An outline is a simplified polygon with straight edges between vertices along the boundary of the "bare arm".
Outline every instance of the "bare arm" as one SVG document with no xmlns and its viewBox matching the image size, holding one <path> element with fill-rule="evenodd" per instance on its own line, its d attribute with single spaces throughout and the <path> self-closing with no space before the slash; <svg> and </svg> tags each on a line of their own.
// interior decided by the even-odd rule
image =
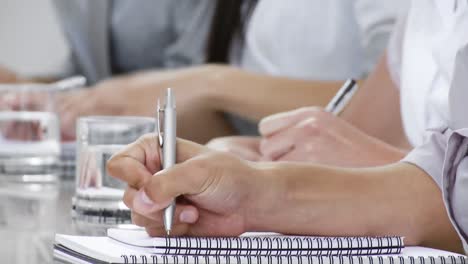
<svg viewBox="0 0 468 264">
<path fill-rule="evenodd" d="M 274 177 L 279 186 L 275 188 L 277 192 L 276 203 L 269 207 L 265 205 L 257 209 L 260 215 L 256 215 L 253 230 L 267 230 L 276 227 L 275 232 L 296 233 L 303 234 L 360 236 L 364 235 L 375 236 L 395 235 L 404 236 L 406 245 L 418 245 L 454 251 L 462 252 L 461 243 L 456 232 L 449 219 L 443 202 L 440 189 L 430 176 L 416 166 L 405 163 L 396 163 L 390 166 L 360 169 L 340 169 L 329 167 L 283 163 L 270 166 L 264 171 Z"/>
<path fill-rule="evenodd" d="M 234 113 L 253 120 L 258 120 L 264 117 L 272 114 L 310 105 L 319 106 L 325 106 L 341 86 L 343 81 L 334 82 L 314 81 L 298 80 L 248 72 L 240 69 L 224 66 L 214 66 L 214 74 L 209 80 L 212 91 L 210 91 L 211 100 L 214 110 L 226 112 Z"/>
<path fill-rule="evenodd" d="M 399 90 L 391 79 L 387 66 L 386 55 L 380 61 L 374 71 L 363 84 L 356 94 L 351 102 L 340 116 L 361 130 L 370 135 L 380 139 L 392 145 L 407 149 L 411 147 L 404 133 L 400 110 L 400 99 Z"/>
<path fill-rule="evenodd" d="M 27 78 L 19 75 L 13 71 L 5 67 L 1 66 L 0 67 L 0 83 L 48 83 L 53 82 L 58 80 L 56 78 L 48 77 L 43 77 Z"/>
<path fill-rule="evenodd" d="M 18 82 L 19 78 L 18 77 L 15 73 L 4 67 L 0 66 L 0 83 L 13 83 Z"/>
<path fill-rule="evenodd" d="M 214 65 L 204 65 L 195 67 L 176 70 L 148 71 L 126 76 L 122 76 L 101 82 L 94 89 L 64 96 L 60 101 L 58 108 L 63 115 L 61 119 L 63 130 L 72 137 L 75 131 L 74 126 L 77 117 L 87 115 L 138 115 L 153 116 L 156 99 L 160 96 L 167 87 L 172 87 L 178 99 L 178 120 L 180 136 L 201 143 L 205 143 L 212 138 L 234 134 L 223 114 L 227 112 L 237 114 L 251 120 L 258 120 L 267 115 L 280 111 L 284 111 L 307 105 L 325 105 L 340 86 L 341 82 L 332 83 L 295 80 L 251 73 L 228 66 Z"/>
<path fill-rule="evenodd" d="M 162 211 L 176 196 L 183 195 L 186 203 L 179 203 L 175 218 L 174 235 L 213 236 L 236 236 L 247 231 L 266 231 L 290 234 L 336 236 L 374 236 L 391 235 L 406 236 L 405 245 L 419 245 L 461 252 L 460 240 L 448 217 L 440 189 L 430 176 L 416 166 L 406 163 L 396 163 L 390 166 L 358 169 L 329 167 L 300 163 L 255 163 L 243 161 L 231 155 L 211 151 L 204 147 L 182 140 L 177 143 L 177 165 L 170 169 L 161 171 L 154 135 L 147 135 L 114 156 L 107 164 L 110 174 L 130 184 L 123 199 L 132 211 L 132 220 L 138 225 L 145 227 L 151 236 L 163 235 Z"/>
</svg>

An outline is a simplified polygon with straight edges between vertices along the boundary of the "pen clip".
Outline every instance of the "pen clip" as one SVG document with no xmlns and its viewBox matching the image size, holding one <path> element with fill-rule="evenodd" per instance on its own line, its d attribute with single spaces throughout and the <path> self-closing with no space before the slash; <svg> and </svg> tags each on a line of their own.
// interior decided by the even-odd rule
<svg viewBox="0 0 468 264">
<path fill-rule="evenodd" d="M 158 142 L 160 147 L 163 148 L 164 143 L 163 141 L 162 130 L 162 125 L 164 122 L 163 118 L 164 116 L 164 109 L 162 109 L 160 104 L 160 100 L 158 98 L 157 102 L 157 106 L 156 121 L 157 130 Z"/>
<path fill-rule="evenodd" d="M 163 166 L 163 155 L 162 157 L 163 152 L 164 142 L 164 138 L 162 134 L 163 128 L 162 130 L 162 125 L 164 122 L 163 117 L 164 119 L 164 109 L 162 109 L 160 104 L 160 100 L 158 98 L 157 103 L 156 123 L 157 141 L 158 139 L 159 149 L 159 154 L 161 166 Z"/>
</svg>

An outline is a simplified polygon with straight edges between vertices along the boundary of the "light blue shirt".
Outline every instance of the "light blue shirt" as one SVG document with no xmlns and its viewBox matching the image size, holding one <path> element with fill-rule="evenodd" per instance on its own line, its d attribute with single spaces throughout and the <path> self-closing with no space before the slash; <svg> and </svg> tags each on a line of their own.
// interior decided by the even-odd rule
<svg viewBox="0 0 468 264">
<path fill-rule="evenodd" d="M 205 59 L 205 48 L 214 9 L 215 0 L 160 0 L 156 1 L 136 0 L 129 1 L 121 0 L 66 0 L 56 0 L 54 2 L 61 25 L 72 51 L 73 72 L 69 74 L 82 74 L 86 76 L 91 84 L 111 76 L 115 73 L 126 73 L 144 69 L 150 69 L 173 68 L 203 63 Z"/>
</svg>

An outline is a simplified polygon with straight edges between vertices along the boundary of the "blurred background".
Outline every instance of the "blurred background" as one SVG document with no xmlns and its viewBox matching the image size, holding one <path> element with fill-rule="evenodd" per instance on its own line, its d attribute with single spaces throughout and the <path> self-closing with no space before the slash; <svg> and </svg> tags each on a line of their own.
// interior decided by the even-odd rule
<svg viewBox="0 0 468 264">
<path fill-rule="evenodd" d="M 66 42 L 62 35 L 50 0 L 37 0 L 33 1 L 23 0 L 0 0 L 0 64 L 12 69 L 21 75 L 32 76 L 55 76 L 59 74 L 63 71 L 69 52 Z"/>
</svg>

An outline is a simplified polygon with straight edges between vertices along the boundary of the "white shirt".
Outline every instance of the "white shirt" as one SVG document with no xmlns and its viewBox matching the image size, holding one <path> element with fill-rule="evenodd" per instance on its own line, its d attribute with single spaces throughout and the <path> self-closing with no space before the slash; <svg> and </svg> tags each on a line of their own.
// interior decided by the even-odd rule
<svg viewBox="0 0 468 264">
<path fill-rule="evenodd" d="M 406 27 L 399 28 L 395 34 L 388 51 L 389 67 L 391 73 L 400 87 L 401 105 L 402 115 L 405 131 L 412 144 L 417 147 L 402 161 L 415 164 L 427 172 L 441 188 L 445 204 L 451 220 L 459 235 L 464 245 L 465 251 L 468 252 L 468 154 L 468 117 L 467 113 L 468 91 L 468 0 L 413 0 L 406 22 Z"/>
<path fill-rule="evenodd" d="M 372 69 L 386 47 L 389 36 L 398 15 L 406 10 L 408 0 L 287 0 L 260 0 L 255 9 L 248 25 L 245 47 L 240 64 L 243 68 L 257 72 L 302 79 L 319 80 L 343 80 L 351 77 L 356 78 L 362 78 Z"/>
<path fill-rule="evenodd" d="M 426 130 L 442 130 L 448 127 L 448 95 L 454 69 L 455 54 L 466 41 L 467 32 L 455 32 L 460 30 L 460 26 L 467 23 L 466 18 L 462 15 L 466 6 L 466 0 L 459 1 L 456 13 L 453 8 L 457 0 L 431 1 L 429 5 L 426 1 L 414 0 L 412 10 L 418 9 L 419 15 L 410 14 L 406 22 L 407 28 L 419 30 L 404 31 L 399 27 L 400 32 L 395 34 L 388 53 L 390 63 L 398 61 L 395 57 L 401 57 L 400 65 L 390 65 L 391 74 L 400 79 L 395 81 L 400 85 L 402 117 L 405 131 L 411 143 L 416 146 L 425 141 Z M 396 48 L 401 44 L 401 49 Z M 404 56 L 400 53 L 404 50 Z"/>
</svg>

